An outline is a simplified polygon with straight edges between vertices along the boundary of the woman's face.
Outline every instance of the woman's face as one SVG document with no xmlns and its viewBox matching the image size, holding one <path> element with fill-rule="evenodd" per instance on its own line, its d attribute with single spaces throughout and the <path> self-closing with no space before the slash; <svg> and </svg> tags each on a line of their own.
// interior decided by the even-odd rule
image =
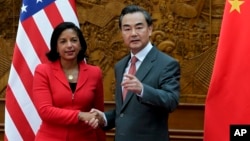
<svg viewBox="0 0 250 141">
<path fill-rule="evenodd" d="M 59 54 L 61 60 L 68 61 L 77 61 L 77 57 L 80 50 L 81 50 L 81 46 L 78 35 L 77 34 L 75 30 L 71 29 L 65 29 L 61 34 L 58 39 L 57 42 L 57 51 Z"/>
</svg>

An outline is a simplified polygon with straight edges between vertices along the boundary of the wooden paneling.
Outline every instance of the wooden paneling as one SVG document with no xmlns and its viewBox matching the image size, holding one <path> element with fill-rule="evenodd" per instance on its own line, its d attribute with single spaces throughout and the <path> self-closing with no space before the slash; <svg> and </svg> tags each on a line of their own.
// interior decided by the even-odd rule
<svg viewBox="0 0 250 141">
<path fill-rule="evenodd" d="M 5 99 L 4 98 L 0 98 L 0 141 L 3 141 L 4 137 L 4 116 L 5 110 L 4 112 L 5 106 Z"/>
</svg>

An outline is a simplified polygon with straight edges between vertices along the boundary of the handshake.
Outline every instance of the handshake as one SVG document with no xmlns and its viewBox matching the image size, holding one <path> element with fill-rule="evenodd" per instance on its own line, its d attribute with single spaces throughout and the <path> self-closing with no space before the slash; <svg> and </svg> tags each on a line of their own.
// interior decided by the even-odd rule
<svg viewBox="0 0 250 141">
<path fill-rule="evenodd" d="M 95 129 L 98 127 L 103 127 L 106 123 L 104 116 L 104 113 L 101 111 L 93 108 L 90 112 L 80 112 L 78 115 L 78 117 L 79 121 L 83 121 L 84 122 L 90 126 Z"/>
</svg>

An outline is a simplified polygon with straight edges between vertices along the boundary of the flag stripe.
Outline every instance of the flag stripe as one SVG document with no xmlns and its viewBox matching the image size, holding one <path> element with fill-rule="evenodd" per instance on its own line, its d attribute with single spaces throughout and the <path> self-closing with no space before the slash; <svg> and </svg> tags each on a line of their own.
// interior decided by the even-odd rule
<svg viewBox="0 0 250 141">
<path fill-rule="evenodd" d="M 41 123 L 41 119 L 32 101 L 32 81 L 35 69 L 38 64 L 43 63 L 48 61 L 45 54 L 49 49 L 51 35 L 54 27 L 63 21 L 69 21 L 73 22 L 78 25 L 79 25 L 75 11 L 75 0 L 67 1 L 69 0 L 55 0 L 37 1 L 23 0 L 20 16 L 20 20 L 18 24 L 17 36 L 9 78 L 6 93 L 5 121 L 5 141 L 34 141 L 35 135 L 38 130 Z"/>
<path fill-rule="evenodd" d="M 32 79 L 32 75 L 30 71 L 27 66 L 22 54 L 19 52 L 19 48 L 17 47 L 16 46 L 15 55 L 15 56 L 19 58 L 18 63 L 17 61 L 13 61 L 13 65 L 14 65 L 10 79 L 9 84 L 14 91 L 15 89 L 14 93 L 16 94 L 15 96 L 21 108 L 24 106 L 27 106 L 23 109 L 22 110 L 26 116 L 29 120 L 28 120 L 34 131 L 36 131 L 41 121 L 31 100 L 32 86 L 30 85 L 29 84 Z"/>
<path fill-rule="evenodd" d="M 71 12 L 76 16 L 75 20 L 76 18 L 76 24 L 78 24 L 77 15 L 76 11 L 75 13 L 76 9 L 76 5 L 75 0 L 68 0 L 69 4 L 67 5 L 71 6 L 71 7 L 73 11 Z"/>
<path fill-rule="evenodd" d="M 37 112 L 33 104 L 33 103 L 30 98 L 29 95 L 26 90 L 19 76 L 14 67 L 13 67 L 11 75 L 10 79 L 11 78 L 16 78 L 11 80 L 13 80 L 14 81 L 9 81 L 9 85 L 11 86 L 11 89 L 13 93 L 14 97 L 16 100 L 23 113 L 28 120 L 32 128 L 34 133 L 36 132 L 38 127 L 38 126 L 36 125 L 41 123 L 40 117 L 39 117 Z M 30 114 L 31 113 L 33 114 Z"/>
<path fill-rule="evenodd" d="M 50 41 L 51 35 L 53 31 L 53 28 L 51 24 L 50 20 L 47 15 L 45 11 L 43 10 L 40 11 L 36 14 L 33 16 L 34 21 L 38 28 L 40 33 L 41 33 L 42 36 L 39 38 L 43 38 L 47 47 L 46 49 L 49 49 L 50 47 Z M 50 7 L 49 5 L 48 7 Z M 53 12 L 52 10 L 51 12 Z M 54 10 L 55 12 L 55 9 Z"/>
<path fill-rule="evenodd" d="M 36 54 L 37 55 L 31 58 L 36 58 L 40 60 L 42 63 L 47 62 L 47 58 L 46 58 L 45 54 L 49 49 L 44 40 L 33 18 L 29 18 L 21 23 L 24 29 L 25 32 L 26 30 L 27 37 L 31 43 L 32 46 Z M 31 30 L 32 28 L 32 32 L 28 32 L 30 28 Z M 38 64 L 34 64 L 35 67 Z M 22 46 L 21 44 L 20 46 Z M 39 59 L 38 57 L 39 55 Z M 36 60 L 35 62 L 37 62 Z"/>
<path fill-rule="evenodd" d="M 26 33 L 27 32 L 34 32 L 30 29 L 27 31 L 25 31 L 21 23 L 19 23 L 18 32 L 23 36 L 17 36 L 17 42 L 16 40 L 19 49 L 21 53 L 21 55 L 22 53 L 25 59 L 25 61 L 28 65 L 28 67 L 32 73 L 33 75 L 36 65 L 40 63 L 41 63 L 41 62 L 34 49 L 34 48 L 31 43 L 29 38 Z M 18 59 L 14 59 L 16 60 L 12 60 L 15 61 L 19 61 Z"/>
<path fill-rule="evenodd" d="M 22 82 L 22 86 L 26 88 L 32 87 L 32 84 L 30 82 L 30 78 L 34 77 L 33 76 L 33 75 L 29 68 L 28 67 L 27 63 L 26 63 L 25 59 L 21 53 L 18 47 L 19 46 L 15 46 L 15 55 L 13 59 L 16 60 L 12 62 L 13 67 L 13 71 L 16 70 L 15 72 L 17 72 L 19 77 L 17 78 L 16 78 L 12 76 L 13 74 L 11 73 L 9 77 L 9 83 L 12 83 L 12 85 L 8 84 L 12 87 L 15 86 L 18 88 L 18 84 L 15 83 L 16 79 L 20 78 Z M 32 90 L 30 89 L 26 89 L 27 93 L 30 94 L 31 94 Z"/>
<path fill-rule="evenodd" d="M 29 141 L 29 138 L 27 136 L 23 136 L 25 135 L 25 133 L 30 135 L 30 138 L 34 137 L 34 133 L 25 116 L 20 108 L 20 107 L 17 100 L 12 92 L 11 88 L 10 90 L 9 88 L 8 91 L 9 97 L 7 98 L 13 98 L 7 102 L 6 103 L 6 104 L 9 114 L 10 117 L 15 117 L 17 118 L 12 118 L 8 123 L 15 126 L 14 130 L 15 129 L 12 133 L 12 134 L 16 134 L 16 135 L 20 134 L 24 141 Z M 8 108 L 9 107 L 13 107 L 14 105 L 16 109 Z M 9 138 L 10 141 L 14 140 L 16 139 L 13 139 Z M 25 130 L 22 128 L 25 127 Z M 12 123 L 9 123 L 10 122 Z"/>
<path fill-rule="evenodd" d="M 55 2 L 57 6 L 59 11 L 61 14 L 62 16 L 63 14 L 63 20 L 66 21 L 70 21 L 74 23 L 79 26 L 79 24 L 76 14 L 74 10 L 76 8 L 72 8 L 72 7 L 71 3 L 67 0 L 61 0 L 64 2 L 55 1 L 57 2 Z M 69 10 L 64 10 L 67 9 Z"/>
<path fill-rule="evenodd" d="M 23 22 L 22 23 L 24 30 L 24 31 L 28 31 L 28 29 L 32 29 L 32 32 L 26 32 L 27 36 L 27 37 L 29 40 L 33 49 L 34 49 L 36 56 L 32 56 L 35 58 L 39 59 L 41 62 L 42 63 L 47 62 L 47 57 L 46 59 L 45 53 L 49 50 L 37 26 L 34 22 L 36 22 L 32 19 L 34 18 L 30 18 Z M 35 67 L 37 65 L 37 61 L 34 61 L 34 64 L 31 65 Z M 34 23 L 35 24 L 30 24 L 30 23 Z M 40 56 L 42 57 L 37 57 Z"/>
<path fill-rule="evenodd" d="M 5 109 L 5 124 L 9 126 L 5 126 L 5 141 L 9 141 L 7 140 L 12 141 L 16 140 L 18 141 L 22 141 L 22 138 L 15 125 L 10 115 L 9 116 L 9 111 L 12 109 Z M 8 108 L 7 103 L 6 104 L 6 108 Z M 12 131 L 10 132 L 7 131 Z"/>
<path fill-rule="evenodd" d="M 46 13 L 49 20 L 50 20 L 49 22 L 51 23 L 52 27 L 54 27 L 59 24 L 58 23 L 59 21 L 63 21 L 63 19 L 59 11 L 58 10 L 57 6 L 55 5 L 57 4 L 52 3 L 54 4 L 52 4 L 44 9 L 45 13 Z"/>
</svg>

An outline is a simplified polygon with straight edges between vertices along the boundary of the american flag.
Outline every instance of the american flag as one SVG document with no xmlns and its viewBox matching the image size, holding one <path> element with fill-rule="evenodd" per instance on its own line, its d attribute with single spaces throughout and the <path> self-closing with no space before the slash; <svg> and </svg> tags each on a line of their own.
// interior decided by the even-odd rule
<svg viewBox="0 0 250 141">
<path fill-rule="evenodd" d="M 75 0 L 23 0 L 21 8 L 17 34 L 16 40 L 8 83 L 6 91 L 5 120 L 5 141 L 34 141 L 35 135 L 40 126 L 41 120 L 36 110 L 32 101 L 32 81 L 35 67 L 39 64 L 47 61 L 45 54 L 49 49 L 50 39 L 53 29 L 56 25 L 63 21 L 69 21 L 73 22 L 77 25 L 79 25 L 77 17 L 76 12 Z"/>
</svg>

